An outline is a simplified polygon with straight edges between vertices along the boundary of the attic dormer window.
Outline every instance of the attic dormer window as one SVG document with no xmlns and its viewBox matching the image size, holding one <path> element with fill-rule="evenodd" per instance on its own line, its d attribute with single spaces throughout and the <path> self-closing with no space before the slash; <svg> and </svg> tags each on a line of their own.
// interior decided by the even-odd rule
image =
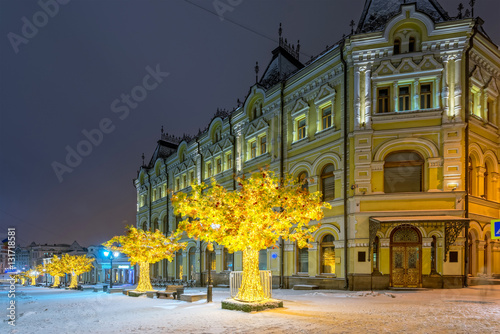
<svg viewBox="0 0 500 334">
<path fill-rule="evenodd" d="M 396 39 L 394 42 L 394 50 L 393 54 L 395 55 L 400 54 L 401 50 L 401 43 L 400 39 Z"/>
</svg>

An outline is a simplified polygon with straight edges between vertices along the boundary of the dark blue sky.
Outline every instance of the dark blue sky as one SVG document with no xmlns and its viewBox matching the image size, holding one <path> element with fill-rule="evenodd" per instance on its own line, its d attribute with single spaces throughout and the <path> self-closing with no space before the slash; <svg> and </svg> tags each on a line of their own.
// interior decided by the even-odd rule
<svg viewBox="0 0 500 334">
<path fill-rule="evenodd" d="M 159 138 L 161 124 L 169 134 L 197 133 L 199 128 L 205 127 L 218 107 L 230 109 L 236 106 L 236 98 L 242 100 L 255 79 L 255 61 L 259 61 L 262 73 L 271 57 L 271 51 L 277 46 L 278 24 L 283 22 L 283 36 L 295 43 L 300 38 L 304 60 L 318 53 L 350 32 L 349 20 L 358 22 L 365 0 L 296 1 L 274 0 L 219 0 L 224 3 L 240 3 L 221 18 L 196 6 L 215 12 L 214 1 L 188 0 L 63 0 L 53 17 L 36 14 L 42 9 L 36 0 L 0 0 L 0 102 L 0 237 L 10 225 L 17 227 L 17 241 L 23 245 L 32 241 L 44 243 L 71 243 L 74 239 L 83 245 L 100 243 L 123 231 L 124 224 L 135 224 L 136 193 L 132 181 L 141 163 L 142 151 L 149 158 Z M 67 146 L 74 150 L 85 137 L 82 131 L 90 131 L 99 127 L 102 121 L 109 133 L 94 137 L 100 143 L 91 147 L 79 147 L 90 153 L 59 179 L 53 169 L 55 161 L 66 165 Z M 500 42 L 499 5 L 498 0 L 477 0 L 476 13 L 486 21 L 484 27 L 495 42 Z M 131 93 L 148 95 L 128 114 L 112 112 L 111 103 Z M 17 54 L 11 43 L 12 33 L 22 36 L 23 16 L 33 23 L 34 16 L 40 26 L 37 31 L 24 29 L 31 37 L 22 41 L 15 39 Z M 144 85 L 143 78 L 159 65 L 160 71 L 169 73 L 158 86 L 152 79 L 146 83 L 151 90 L 135 87 Z M 457 12 L 458 0 L 440 0 L 441 5 L 454 17 Z M 126 105 L 119 101 L 115 109 Z"/>
</svg>

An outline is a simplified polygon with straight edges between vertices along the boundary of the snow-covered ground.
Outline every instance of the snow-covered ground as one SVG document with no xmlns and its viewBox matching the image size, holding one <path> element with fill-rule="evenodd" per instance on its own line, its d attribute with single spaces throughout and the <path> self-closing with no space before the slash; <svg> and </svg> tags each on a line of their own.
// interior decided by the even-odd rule
<svg viewBox="0 0 500 334">
<path fill-rule="evenodd" d="M 192 303 L 167 299 L 134 298 L 118 294 L 57 290 L 39 287 L 16 287 L 16 308 L 17 318 L 15 327 L 8 325 L 6 309 L 8 305 L 7 286 L 2 286 L 0 293 L 2 320 L 0 333 L 38 334 L 49 333 L 337 333 L 500 333 L 500 286 L 476 286 L 465 289 L 398 292 L 391 291 L 365 292 L 351 292 L 332 290 L 298 291 L 288 290 L 273 290 L 273 297 L 284 301 L 284 308 L 255 313 L 222 310 L 220 301 L 229 296 L 228 289 L 214 288 L 214 302 L 207 304 L 205 300 Z M 186 289 L 186 293 L 206 290 L 198 288 Z"/>
</svg>

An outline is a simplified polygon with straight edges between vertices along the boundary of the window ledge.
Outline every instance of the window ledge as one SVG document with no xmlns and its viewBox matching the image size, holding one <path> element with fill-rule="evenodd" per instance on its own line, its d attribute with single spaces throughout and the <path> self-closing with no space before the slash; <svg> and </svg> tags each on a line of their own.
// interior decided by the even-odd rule
<svg viewBox="0 0 500 334">
<path fill-rule="evenodd" d="M 414 118 L 418 119 L 427 118 L 440 118 L 442 114 L 442 109 L 425 109 L 421 110 L 401 111 L 396 112 L 380 113 L 376 113 L 372 115 L 372 123 L 383 123 L 392 120 L 409 119 Z"/>
<path fill-rule="evenodd" d="M 336 274 L 325 274 L 324 273 L 316 275 L 317 278 L 337 278 Z"/>
<path fill-rule="evenodd" d="M 297 274 L 293 274 L 292 277 L 310 277 L 308 273 L 295 273 Z"/>
<path fill-rule="evenodd" d="M 303 138 L 299 139 L 292 142 L 292 145 L 295 145 L 303 142 L 307 142 L 305 141 L 310 137 L 306 136 Z"/>
<path fill-rule="evenodd" d="M 325 129 L 323 129 L 319 131 L 316 132 L 315 135 L 321 135 L 329 130 L 335 131 L 335 128 L 332 124 L 332 126 Z"/>
<path fill-rule="evenodd" d="M 265 153 L 245 161 L 247 162 L 244 163 L 253 163 L 260 160 L 263 160 L 270 157 L 270 153 L 268 152 Z"/>
</svg>

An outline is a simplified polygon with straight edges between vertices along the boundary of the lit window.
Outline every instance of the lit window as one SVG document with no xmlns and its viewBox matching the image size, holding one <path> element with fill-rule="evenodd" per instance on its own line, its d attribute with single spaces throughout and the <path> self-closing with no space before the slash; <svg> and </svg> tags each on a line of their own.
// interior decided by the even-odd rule
<svg viewBox="0 0 500 334">
<path fill-rule="evenodd" d="M 380 113 L 385 113 L 389 112 L 389 88 L 379 88 L 378 90 L 378 94 L 377 98 L 378 102 L 378 107 L 377 112 Z"/>
<path fill-rule="evenodd" d="M 393 54 L 395 55 L 400 54 L 401 41 L 398 39 L 397 38 L 394 42 L 394 50 Z"/>
<path fill-rule="evenodd" d="M 322 238 L 320 246 L 321 250 L 321 273 L 330 274 L 335 274 L 335 247 L 333 243 L 334 239 L 333 235 L 327 234 Z"/>
<path fill-rule="evenodd" d="M 301 189 L 306 192 L 308 192 L 308 179 L 307 181 L 308 176 L 307 172 L 303 172 L 299 174 L 298 180 L 301 185 Z"/>
<path fill-rule="evenodd" d="M 298 121 L 297 120 L 297 124 L 298 138 L 299 140 L 305 138 L 306 134 L 306 119 L 304 118 Z"/>
<path fill-rule="evenodd" d="M 252 141 L 254 142 L 251 142 L 250 147 L 251 145 L 250 152 L 251 153 L 250 156 L 251 158 L 255 158 L 256 156 L 256 143 L 257 145 L 256 141 Z"/>
<path fill-rule="evenodd" d="M 263 154 L 267 152 L 267 145 L 266 140 L 267 142 L 266 136 L 262 136 L 264 137 L 261 137 L 260 142 L 260 154 Z"/>
<path fill-rule="evenodd" d="M 416 45 L 415 39 L 414 37 L 410 37 L 409 40 L 409 52 L 413 52 L 417 51 L 415 49 L 415 43 Z"/>
<path fill-rule="evenodd" d="M 323 108 L 322 113 L 322 123 L 323 129 L 326 129 L 332 126 L 332 108 L 333 107 L 329 106 L 325 108 Z"/>
<path fill-rule="evenodd" d="M 232 167 L 232 154 L 228 154 L 227 157 L 227 169 L 231 169 Z"/>
<path fill-rule="evenodd" d="M 323 193 L 323 201 L 327 201 L 332 200 L 335 198 L 335 185 L 334 168 L 333 164 L 329 164 L 324 167 L 322 172 L 321 175 L 321 189 Z"/>
<path fill-rule="evenodd" d="M 222 171 L 222 163 L 221 159 L 217 159 L 217 173 L 221 173 Z"/>
<path fill-rule="evenodd" d="M 399 111 L 405 111 L 410 110 L 410 86 L 402 86 L 404 87 L 399 87 Z"/>
<path fill-rule="evenodd" d="M 423 168 L 424 159 L 417 153 L 413 152 L 402 151 L 389 154 L 385 159 L 384 170 L 384 189 L 385 193 L 406 192 L 422 192 Z"/>
<path fill-rule="evenodd" d="M 432 89 L 431 84 L 422 84 L 420 87 L 420 108 L 423 109 L 427 109 L 432 108 Z"/>
</svg>

